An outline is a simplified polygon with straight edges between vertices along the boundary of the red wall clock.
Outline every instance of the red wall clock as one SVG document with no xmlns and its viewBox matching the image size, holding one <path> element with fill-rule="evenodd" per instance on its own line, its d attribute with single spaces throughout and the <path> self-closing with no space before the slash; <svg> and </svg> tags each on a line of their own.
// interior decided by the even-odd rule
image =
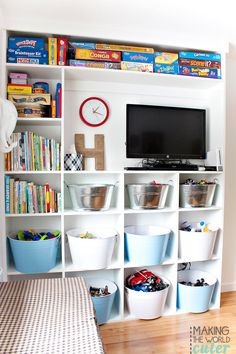
<svg viewBox="0 0 236 354">
<path fill-rule="evenodd" d="M 100 126 L 106 122 L 108 118 L 109 114 L 109 110 L 108 106 L 104 100 L 100 98 L 96 97 L 89 97 L 82 102 L 79 112 L 81 120 L 86 124 L 92 127 L 95 127 Z"/>
</svg>

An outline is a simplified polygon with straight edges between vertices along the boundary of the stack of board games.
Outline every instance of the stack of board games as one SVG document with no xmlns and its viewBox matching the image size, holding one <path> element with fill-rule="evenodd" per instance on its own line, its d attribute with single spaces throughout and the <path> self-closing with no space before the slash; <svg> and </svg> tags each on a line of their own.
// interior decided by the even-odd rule
<svg viewBox="0 0 236 354">
<path fill-rule="evenodd" d="M 181 51 L 179 54 L 179 74 L 189 76 L 202 77 L 220 79 L 221 77 L 221 55 L 218 53 L 191 52 Z"/>
<path fill-rule="evenodd" d="M 11 72 L 13 73 L 9 73 L 9 82 L 7 85 L 7 93 L 10 94 L 32 94 L 32 85 L 30 84 L 28 84 L 28 74 L 26 73 L 17 73 Z"/>
<path fill-rule="evenodd" d="M 61 88 L 61 83 L 57 83 L 54 97 L 53 100 L 49 91 L 49 84 L 46 82 L 35 82 L 31 84 L 28 83 L 28 74 L 19 72 L 10 72 L 9 75 L 9 82 L 7 86 L 8 100 L 12 101 L 16 107 L 18 113 L 18 117 L 23 118 L 37 118 L 46 117 L 51 115 L 52 118 L 61 118 L 62 95 Z"/>
<path fill-rule="evenodd" d="M 119 69 L 121 68 L 121 52 L 118 50 L 109 50 L 97 49 L 97 44 L 89 42 L 72 42 L 68 41 L 68 55 L 67 53 L 68 60 L 68 65 L 71 66 L 87 67 L 94 68 Z"/>
<path fill-rule="evenodd" d="M 171 74 L 178 75 L 179 71 L 178 60 L 178 53 L 164 52 L 155 52 L 154 55 L 154 72 L 159 73 L 167 74 Z"/>
<path fill-rule="evenodd" d="M 153 48 L 131 47 L 130 50 L 122 51 L 122 56 L 121 69 L 124 70 L 138 71 L 145 72 L 153 72 L 154 49 Z"/>
<path fill-rule="evenodd" d="M 13 36 L 8 38 L 7 61 L 9 63 L 13 63 L 36 64 L 48 64 L 48 52 L 45 48 L 45 42 L 43 38 L 21 37 L 15 37 Z"/>
</svg>

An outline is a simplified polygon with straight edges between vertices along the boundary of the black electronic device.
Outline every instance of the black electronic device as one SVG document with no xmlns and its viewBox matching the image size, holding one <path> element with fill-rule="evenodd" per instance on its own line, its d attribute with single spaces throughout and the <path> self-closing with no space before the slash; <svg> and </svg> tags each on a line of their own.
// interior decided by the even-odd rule
<svg viewBox="0 0 236 354">
<path fill-rule="evenodd" d="M 198 166 L 197 165 L 185 164 L 157 164 L 153 166 L 147 166 L 129 167 L 124 168 L 127 170 L 166 170 L 175 170 L 180 171 L 184 170 L 189 171 L 194 171 L 198 170 Z"/>
<path fill-rule="evenodd" d="M 149 158 L 169 160 L 186 159 L 205 159 L 206 155 L 206 110 L 202 109 L 162 106 L 127 104 L 126 119 L 126 154 L 127 158 L 141 158 L 145 159 Z"/>
</svg>

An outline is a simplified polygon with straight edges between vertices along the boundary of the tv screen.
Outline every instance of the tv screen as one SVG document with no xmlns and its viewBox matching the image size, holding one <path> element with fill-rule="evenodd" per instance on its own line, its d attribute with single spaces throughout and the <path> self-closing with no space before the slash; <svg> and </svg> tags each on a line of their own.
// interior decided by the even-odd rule
<svg viewBox="0 0 236 354">
<path fill-rule="evenodd" d="M 126 154 L 127 158 L 145 158 L 168 159 L 204 159 L 206 153 L 205 140 L 205 129 L 206 111 L 203 109 L 198 109 L 174 107 L 145 105 L 127 104 L 126 124 Z"/>
</svg>

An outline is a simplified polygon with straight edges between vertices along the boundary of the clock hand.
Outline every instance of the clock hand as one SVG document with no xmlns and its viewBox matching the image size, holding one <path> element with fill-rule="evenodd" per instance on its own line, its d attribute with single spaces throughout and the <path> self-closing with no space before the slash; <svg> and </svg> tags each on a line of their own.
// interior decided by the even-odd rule
<svg viewBox="0 0 236 354">
<path fill-rule="evenodd" d="M 100 115 L 104 115 L 98 112 L 93 112 Z"/>
<path fill-rule="evenodd" d="M 93 113 L 96 113 L 99 107 L 99 106 L 95 109 L 93 109 Z"/>
</svg>

